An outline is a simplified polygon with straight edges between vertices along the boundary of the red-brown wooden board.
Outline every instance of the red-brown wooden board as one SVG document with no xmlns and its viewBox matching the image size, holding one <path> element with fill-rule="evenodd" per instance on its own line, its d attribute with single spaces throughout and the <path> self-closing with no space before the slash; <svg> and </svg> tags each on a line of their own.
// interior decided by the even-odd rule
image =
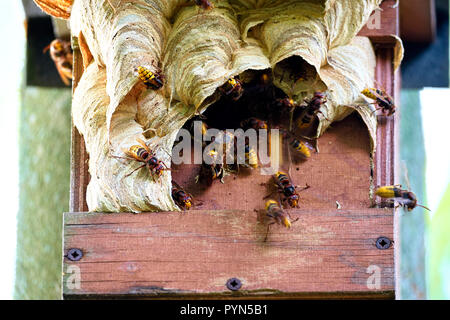
<svg viewBox="0 0 450 320">
<path fill-rule="evenodd" d="M 409 0 L 401 2 L 401 14 L 400 18 L 401 32 L 402 39 L 406 41 L 430 43 L 434 41 L 436 37 L 436 9 L 434 0 Z"/>
<path fill-rule="evenodd" d="M 289 172 L 292 179 L 300 188 L 308 184 L 310 188 L 300 192 L 300 206 L 311 210 L 322 209 L 335 209 L 337 200 L 344 209 L 368 208 L 371 204 L 369 197 L 370 179 L 370 142 L 367 129 L 358 116 L 352 115 L 339 123 L 335 123 L 319 140 L 319 153 L 312 152 L 311 159 L 280 166 L 280 171 Z M 233 209 L 250 211 L 264 208 L 264 197 L 273 193 L 271 198 L 278 199 L 276 189 L 271 175 L 262 175 L 260 169 L 240 169 L 239 174 L 232 174 L 225 177 L 223 184 L 218 181 L 214 181 L 211 187 L 195 182 L 195 176 L 199 174 L 200 165 L 184 165 L 174 165 L 172 171 L 173 180 L 190 192 L 199 203 L 197 208 L 203 210 L 228 210 Z"/>
<path fill-rule="evenodd" d="M 90 178 L 88 167 L 88 163 L 89 157 L 86 150 L 84 140 L 76 128 L 72 124 L 71 155 L 71 176 L 70 199 L 70 204 L 69 208 L 71 212 L 75 212 L 88 211 L 88 207 L 86 201 L 86 191 Z M 79 49 L 77 41 L 73 41 L 72 44 L 74 60 L 73 67 L 73 80 L 72 84 L 74 93 L 83 73 L 83 65 L 81 53 Z"/>
<path fill-rule="evenodd" d="M 270 176 L 260 175 L 257 170 L 247 170 L 236 177 L 232 175 L 225 178 L 225 185 L 217 181 L 208 189 L 194 183 L 199 167 L 185 165 L 173 167 L 173 178 L 201 201 L 201 205 L 186 213 L 103 214 L 99 213 L 76 213 L 87 211 L 85 196 L 89 175 L 83 138 L 73 129 L 72 142 L 71 213 L 66 213 L 64 221 L 64 254 L 73 247 L 82 249 L 84 256 L 77 262 L 64 258 L 63 294 L 65 298 L 112 297 L 201 297 L 213 295 L 217 297 L 238 297 L 243 294 L 249 294 L 253 297 L 353 297 L 394 298 L 394 249 L 382 250 L 376 249 L 375 242 L 380 235 L 395 239 L 393 232 L 393 209 L 371 208 L 369 193 L 371 173 L 368 132 L 358 116 L 354 115 L 334 125 L 319 139 L 320 154 L 313 153 L 309 161 L 291 164 L 291 175 L 297 185 L 308 183 L 311 188 L 301 193 L 300 209 L 290 211 L 293 216 L 301 218 L 289 230 L 273 225 L 267 243 L 262 242 L 266 229 L 261 221 L 257 221 L 254 209 L 262 209 L 264 205 L 263 197 L 269 193 Z M 376 80 L 396 99 L 399 86 L 398 75 L 392 71 L 393 42 L 389 35 L 398 33 L 398 9 L 391 8 L 395 1 L 387 0 L 382 4 L 382 30 L 363 29 L 361 35 L 370 36 L 376 49 L 377 61 Z M 395 176 L 396 118 L 380 117 L 377 135 L 377 151 L 374 158 L 374 185 L 393 185 Z M 371 265 L 379 266 L 381 271 L 381 288 L 372 289 L 367 288 L 367 268 Z M 79 267 L 81 278 L 81 289 L 71 289 L 67 286 L 68 268 L 75 265 Z M 238 276 L 243 282 L 243 288 L 233 295 L 225 286 L 226 279 Z M 82 65 L 79 51 L 75 50 L 75 71 L 74 90 L 82 72 Z M 342 206 L 342 210 L 336 210 L 336 200 Z"/>
</svg>

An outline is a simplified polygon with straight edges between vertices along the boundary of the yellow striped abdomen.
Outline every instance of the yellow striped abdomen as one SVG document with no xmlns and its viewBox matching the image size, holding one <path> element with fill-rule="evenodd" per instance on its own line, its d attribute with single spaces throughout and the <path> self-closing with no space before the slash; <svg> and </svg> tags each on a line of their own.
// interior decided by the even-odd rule
<svg viewBox="0 0 450 320">
<path fill-rule="evenodd" d="M 361 93 L 367 97 L 374 100 L 377 100 L 378 98 L 376 94 L 379 94 L 377 95 L 382 96 L 383 94 L 380 90 L 373 88 L 365 88 Z"/>
<path fill-rule="evenodd" d="M 163 83 L 159 76 L 155 74 L 145 67 L 139 66 L 137 70 L 139 75 L 139 78 L 149 87 L 153 89 L 157 89 L 162 87 Z"/>
<path fill-rule="evenodd" d="M 291 223 L 287 216 L 282 216 L 281 219 L 282 223 L 286 228 L 290 228 L 291 227 Z"/>
<path fill-rule="evenodd" d="M 149 155 L 147 151 L 145 149 L 138 145 L 134 145 L 130 147 L 129 152 L 133 154 L 139 158 L 143 160 L 147 159 Z"/>
<path fill-rule="evenodd" d="M 291 223 L 287 216 L 285 214 L 284 215 L 282 210 L 277 201 L 271 199 L 266 201 L 265 208 L 268 214 L 270 215 L 276 220 L 287 228 L 291 228 Z"/>
<path fill-rule="evenodd" d="M 271 199 L 266 201 L 265 206 L 266 211 L 270 214 L 271 213 L 275 210 L 279 210 L 280 208 L 277 201 Z"/>
<path fill-rule="evenodd" d="M 290 184 L 290 182 L 289 178 L 286 173 L 282 172 L 283 171 L 278 171 L 278 172 L 274 174 L 275 181 L 279 182 L 281 185 Z"/>
<path fill-rule="evenodd" d="M 228 83 L 231 87 L 235 87 L 237 84 L 237 82 L 235 78 L 230 78 L 228 81 Z"/>
</svg>

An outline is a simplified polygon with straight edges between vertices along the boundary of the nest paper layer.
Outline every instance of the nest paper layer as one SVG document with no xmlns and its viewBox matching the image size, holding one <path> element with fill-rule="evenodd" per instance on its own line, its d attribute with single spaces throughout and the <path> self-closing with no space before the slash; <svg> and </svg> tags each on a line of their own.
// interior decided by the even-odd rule
<svg viewBox="0 0 450 320">
<path fill-rule="evenodd" d="M 73 117 L 75 125 L 84 137 L 90 157 L 89 167 L 92 179 L 88 187 L 87 201 L 90 211 L 116 212 L 121 211 L 172 211 L 179 210 L 171 198 L 171 172 L 167 171 L 155 181 L 145 169 L 129 177 L 124 176 L 138 166 L 137 162 L 112 158 L 111 154 L 124 156 L 121 150 L 136 143 L 136 138 L 150 141 L 150 146 L 161 160 L 170 165 L 169 153 L 179 130 L 187 120 L 197 113 L 205 110 L 213 101 L 209 98 L 228 79 L 245 71 L 272 68 L 274 75 L 274 83 L 299 102 L 317 90 L 326 91 L 329 99 L 322 111 L 328 120 L 320 116 L 318 135 L 322 134 L 331 122 L 341 120 L 355 110 L 360 113 L 369 130 L 373 146 L 375 146 L 376 118 L 368 106 L 352 107 L 361 97 L 361 90 L 374 84 L 375 54 L 368 38 L 355 37 L 381 0 L 300 0 L 295 1 L 259 0 L 242 0 L 214 1 L 215 9 L 205 12 L 192 5 L 185 6 L 186 1 L 146 0 L 121 1 L 76 0 L 72 9 L 71 24 L 73 35 L 82 34 L 94 60 L 85 71 L 74 94 Z M 309 82 L 295 84 L 280 80 L 284 60 L 296 55 L 315 74 Z M 159 66 L 166 78 L 164 87 L 159 91 L 148 90 L 139 82 L 135 70 L 137 66 L 144 66 L 156 71 Z"/>
<path fill-rule="evenodd" d="M 68 19 L 70 16 L 71 8 L 74 0 L 34 0 L 37 6 L 41 8 L 42 10 L 48 14 L 58 18 Z"/>
</svg>

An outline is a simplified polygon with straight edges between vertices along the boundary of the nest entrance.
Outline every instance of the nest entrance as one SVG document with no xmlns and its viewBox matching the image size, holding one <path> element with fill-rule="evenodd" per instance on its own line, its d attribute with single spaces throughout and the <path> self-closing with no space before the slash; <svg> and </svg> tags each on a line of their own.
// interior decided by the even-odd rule
<svg viewBox="0 0 450 320">
<path fill-rule="evenodd" d="M 195 117 L 187 122 L 183 128 L 189 129 L 195 120 L 204 120 L 210 128 L 215 128 L 220 130 L 241 128 L 241 122 L 252 117 L 266 121 L 273 126 L 285 125 L 288 115 L 285 110 L 277 105 L 277 100 L 288 98 L 292 98 L 291 90 L 283 90 L 279 87 L 285 87 L 290 83 L 298 85 L 300 83 L 305 92 L 304 96 L 314 91 L 310 84 L 317 83 L 316 79 L 317 75 L 313 67 L 299 57 L 294 57 L 283 60 L 274 69 L 256 70 L 248 70 L 240 74 L 237 78 L 242 82 L 243 90 L 242 96 L 236 101 L 220 92 L 220 88 L 208 100 L 216 100 L 199 117 Z M 298 100 L 303 101 L 303 96 Z M 295 78 L 302 81 L 294 81 Z M 282 72 L 283 76 L 279 77 Z"/>
<path fill-rule="evenodd" d="M 322 91 L 326 90 L 326 86 L 321 81 L 314 67 L 307 62 L 300 56 L 292 56 L 277 63 L 273 69 L 273 73 L 275 81 L 275 85 L 282 89 L 294 98 L 299 94 L 301 99 L 307 94 L 316 91 Z"/>
<path fill-rule="evenodd" d="M 226 95 L 221 95 L 219 99 L 214 103 L 203 113 L 203 117 L 208 126 L 222 130 L 229 129 L 237 129 L 241 127 L 240 125 L 243 120 L 253 117 L 267 121 L 270 117 L 272 113 L 272 103 L 275 99 L 285 97 L 284 93 L 273 85 L 271 80 L 272 76 L 270 68 L 262 71 L 247 71 L 240 75 L 239 78 L 243 86 L 243 95 L 236 101 L 234 101 Z M 264 78 L 268 79 L 265 82 Z"/>
<path fill-rule="evenodd" d="M 203 121 L 208 128 L 222 130 L 249 129 L 242 123 L 251 118 L 255 118 L 266 122 L 268 129 L 281 129 L 285 132 L 290 132 L 281 142 L 285 149 L 286 141 L 290 141 L 293 136 L 302 136 L 304 140 L 315 135 L 319 119 L 315 118 L 313 124 L 305 130 L 296 128 L 295 121 L 301 114 L 303 109 L 298 106 L 304 99 L 298 99 L 295 108 L 287 108 L 282 101 L 293 97 L 276 86 L 274 72 L 285 72 L 282 70 L 290 70 L 286 73 L 285 81 L 303 76 L 297 83 L 304 82 L 309 83 L 316 82 L 317 75 L 314 68 L 299 57 L 292 57 L 282 61 L 276 66 L 276 70 L 269 69 L 259 70 L 248 70 L 235 77 L 241 81 L 243 89 L 243 94 L 237 101 L 224 94 L 219 87 L 214 94 L 207 99 L 214 102 L 200 115 L 193 118 L 186 122 L 183 128 L 193 133 L 194 121 Z M 314 88 L 309 87 L 308 92 L 314 92 Z"/>
</svg>

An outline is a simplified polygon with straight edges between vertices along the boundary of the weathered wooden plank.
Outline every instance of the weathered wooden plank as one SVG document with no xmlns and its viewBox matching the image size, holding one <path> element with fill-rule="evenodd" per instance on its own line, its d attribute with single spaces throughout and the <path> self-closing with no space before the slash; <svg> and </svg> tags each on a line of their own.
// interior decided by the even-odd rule
<svg viewBox="0 0 450 320">
<path fill-rule="evenodd" d="M 397 123 L 398 113 L 394 116 L 387 117 L 382 115 L 378 115 L 377 138 L 377 150 L 374 159 L 374 186 L 391 185 L 395 184 L 395 159 L 397 140 Z M 398 91 L 396 86 L 398 74 L 394 73 L 393 66 L 391 62 L 393 58 L 394 49 L 382 47 L 377 49 L 377 59 L 376 78 L 380 87 L 393 97 L 398 105 Z M 386 201 L 382 201 L 382 204 L 386 204 Z"/>
<path fill-rule="evenodd" d="M 236 277 L 242 281 L 242 287 L 239 293 L 254 295 L 292 295 L 296 293 L 343 292 L 392 292 L 394 288 L 394 266 L 392 245 L 388 250 L 378 250 L 375 244 L 378 237 L 385 236 L 392 239 L 393 211 L 386 209 L 339 210 L 298 210 L 290 210 L 293 217 L 299 218 L 289 230 L 274 225 L 270 230 L 267 242 L 263 241 L 266 231 L 266 225 L 254 211 L 220 210 L 196 210 L 185 213 L 113 214 L 91 213 L 66 213 L 64 224 L 64 251 L 66 255 L 70 248 L 80 248 L 84 255 L 78 262 L 64 258 L 64 270 L 73 265 L 79 267 L 81 280 L 79 289 L 68 287 L 66 282 L 72 274 L 67 272 L 64 277 L 64 297 L 111 294 L 120 295 L 159 295 L 231 294 L 225 284 L 229 278 Z M 368 289 L 367 282 L 370 275 L 367 271 L 368 266 L 380 267 L 380 288 L 374 290 Z"/>
</svg>

